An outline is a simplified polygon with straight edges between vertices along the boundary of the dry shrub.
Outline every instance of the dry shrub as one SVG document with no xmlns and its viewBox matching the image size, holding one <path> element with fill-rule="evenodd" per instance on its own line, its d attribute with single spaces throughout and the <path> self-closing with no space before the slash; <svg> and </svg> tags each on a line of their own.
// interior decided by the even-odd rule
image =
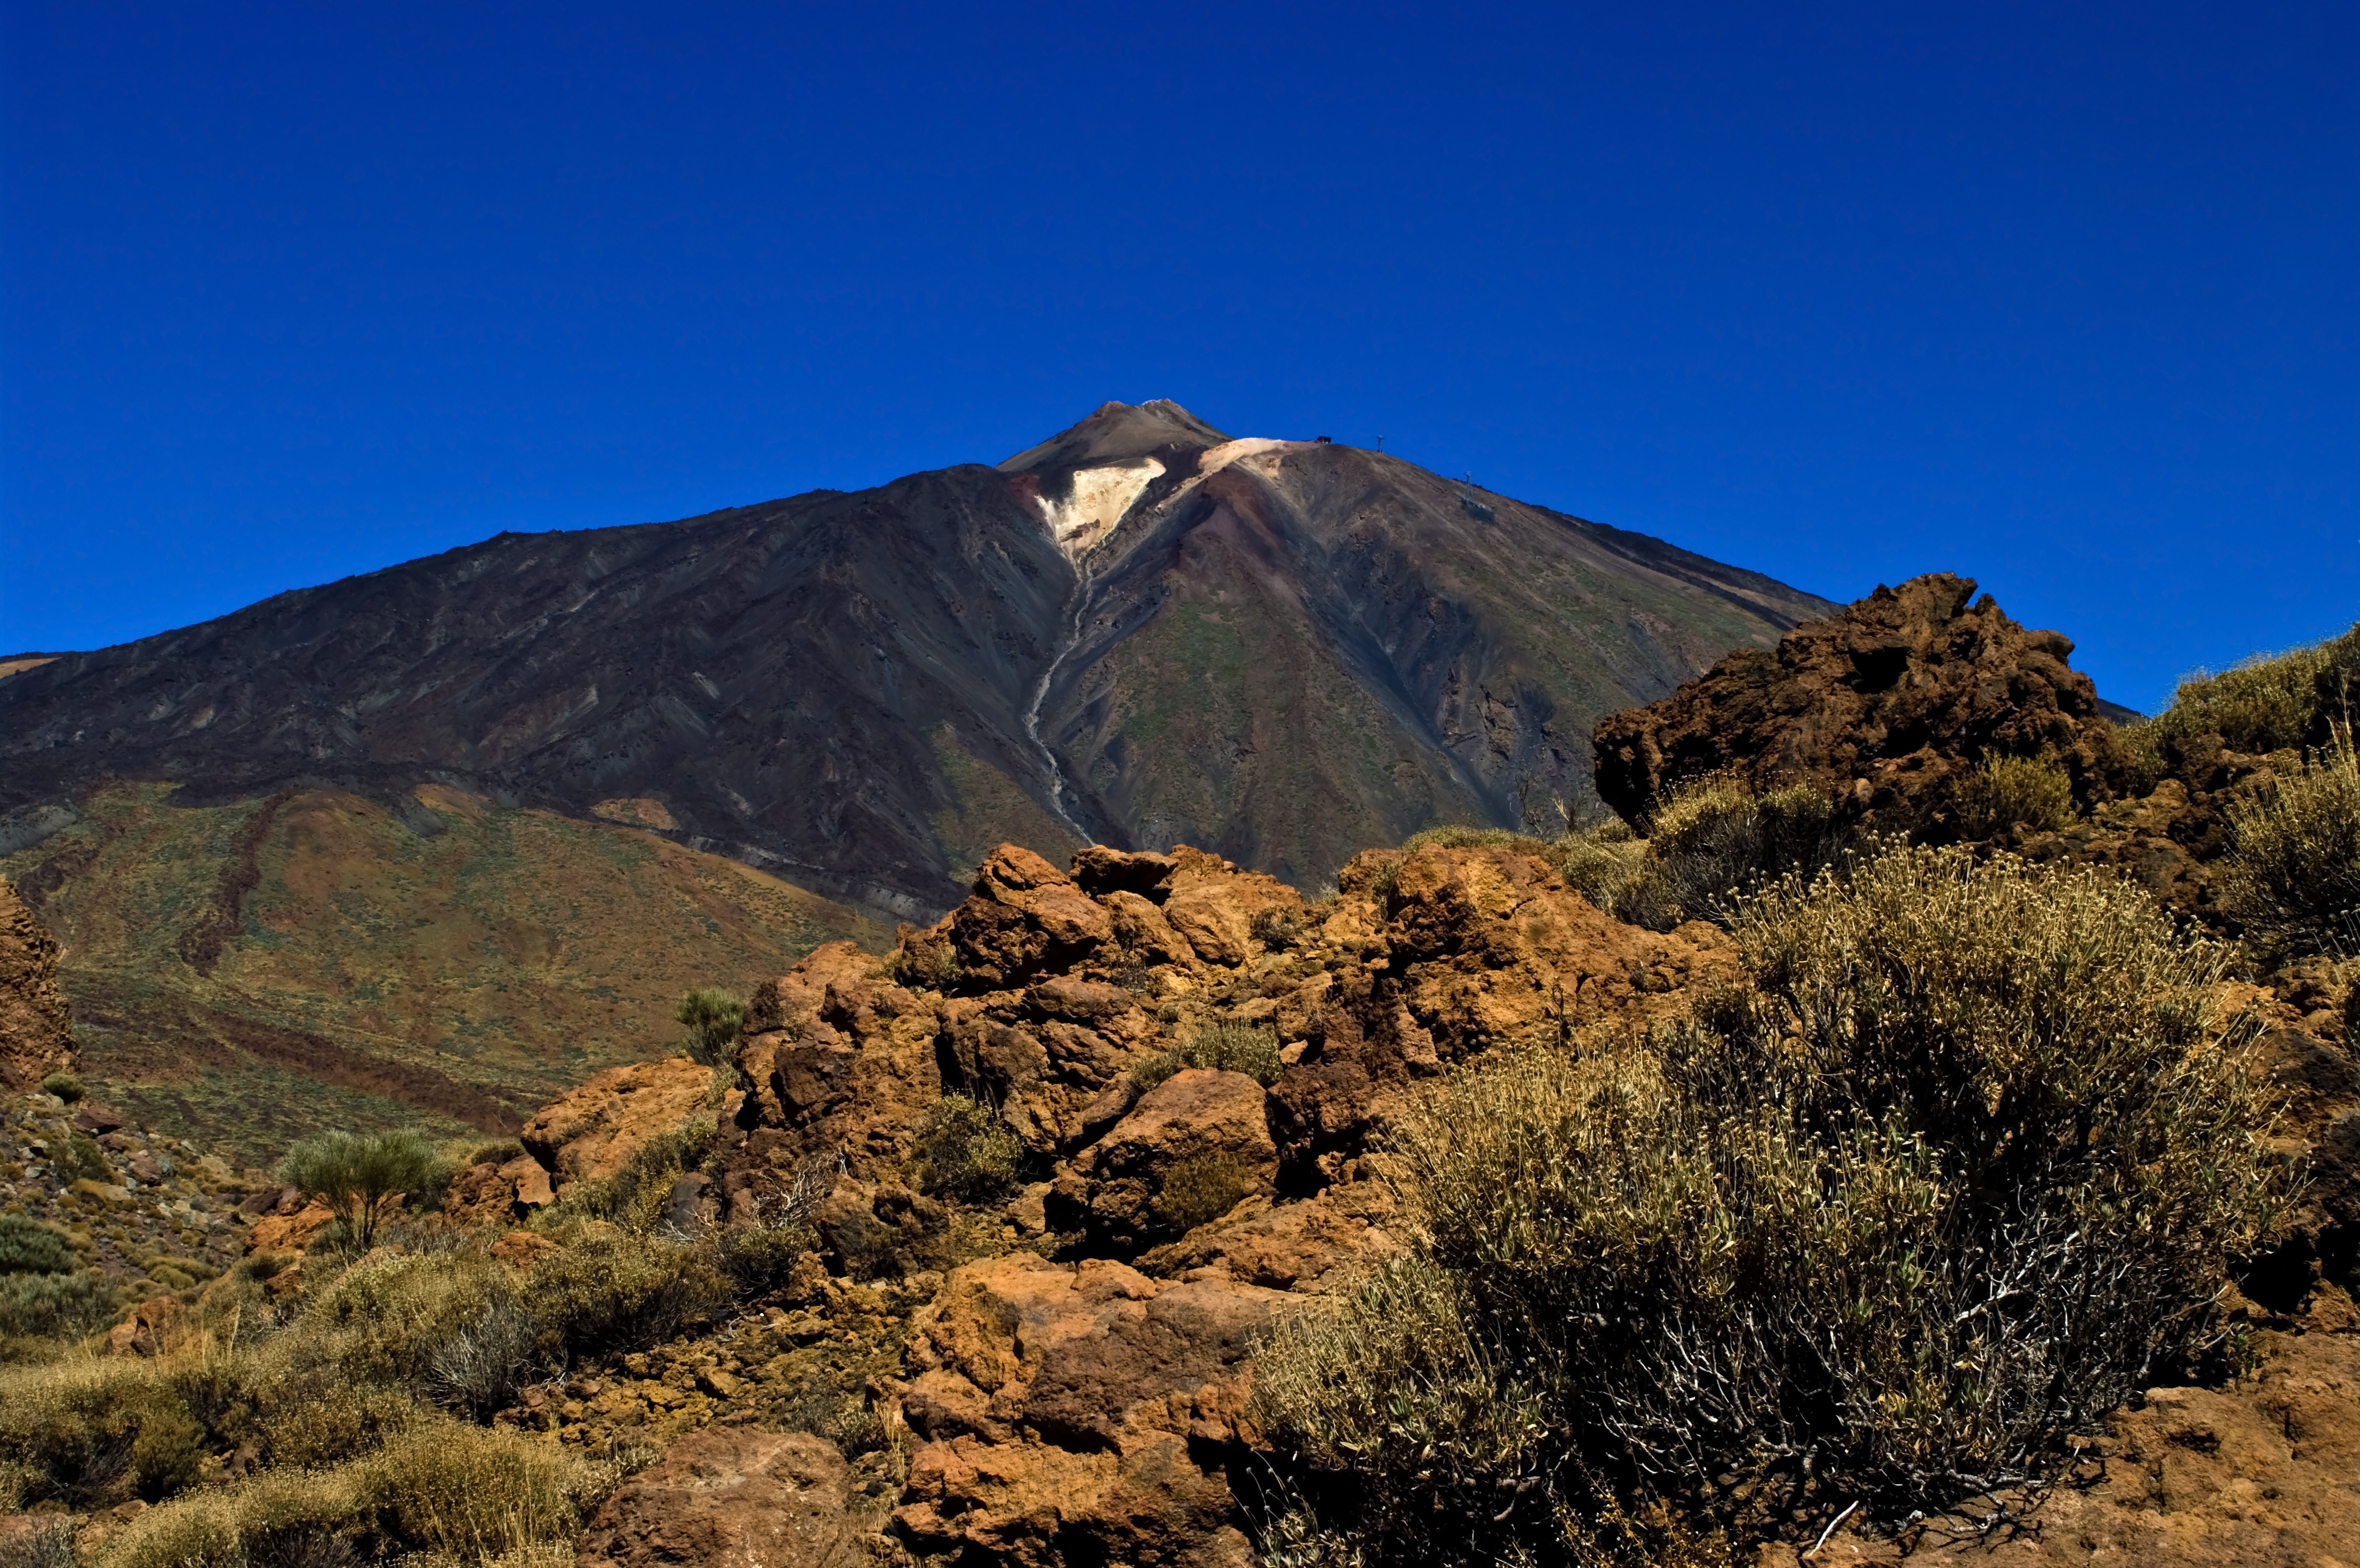
<svg viewBox="0 0 2360 1568">
<path fill-rule="evenodd" d="M 675 1337 L 687 1325 L 727 1309 L 734 1297 L 730 1283 L 705 1247 L 647 1234 L 630 1235 L 608 1227 L 581 1227 L 556 1250 L 540 1255 L 530 1269 L 523 1297 L 537 1326 L 540 1350 L 553 1360 L 643 1347 Z"/>
<path fill-rule="evenodd" d="M 1235 1156 L 1224 1151 L 1210 1151 L 1178 1161 L 1167 1171 L 1155 1202 L 1158 1214 L 1175 1234 L 1184 1234 L 1227 1213 L 1254 1187 L 1250 1170 Z"/>
<path fill-rule="evenodd" d="M 2263 948 L 2278 956 L 2299 957 L 2330 952 L 2360 939 L 2360 765 L 2348 728 L 2341 728 L 2333 747 L 2294 773 L 2264 777 L 2229 813 L 2234 845 L 2223 866 L 2223 902 Z"/>
<path fill-rule="evenodd" d="M 71 1518 L 54 1515 L 29 1519 L 22 1530 L 0 1534 L 0 1568 L 75 1568 L 74 1528 Z"/>
<path fill-rule="evenodd" d="M 1757 795 L 1731 774 L 1719 773 L 1675 786 L 1658 802 L 1649 818 L 1644 840 L 1616 820 L 1566 835 L 1547 853 L 1571 886 L 1619 920 L 1662 931 L 1693 918 L 1728 923 L 1738 897 L 1769 879 L 1795 872 L 1811 873 L 1841 854 L 1848 840 L 1830 797 L 1811 784 L 1786 785 Z"/>
<path fill-rule="evenodd" d="M 0 1458 L 16 1476 L 18 1507 L 50 1501 L 79 1510 L 114 1505 L 136 1497 L 153 1502 L 193 1480 L 203 1455 L 205 1433 L 171 1388 L 137 1362 L 76 1358 L 14 1370 L 0 1384 Z"/>
<path fill-rule="evenodd" d="M 115 1293 L 103 1276 L 93 1271 L 68 1274 L 26 1273 L 0 1275 L 0 1336 L 37 1338 L 71 1337 L 86 1333 L 104 1324 L 115 1311 Z"/>
<path fill-rule="evenodd" d="M 450 1554 L 467 1564 L 486 1562 L 539 1543 L 564 1541 L 576 1530 L 585 1503 L 611 1477 L 556 1447 L 519 1434 L 439 1420 L 424 1423 L 387 1445 L 366 1466 L 364 1484 L 384 1535 L 410 1550 Z"/>
<path fill-rule="evenodd" d="M 2327 724 L 2345 718 L 2346 695 L 2360 675 L 2360 625 L 2335 640 L 2277 655 L 2258 655 L 2220 674 L 2197 674 L 2180 683 L 2169 709 L 2127 732 L 2134 748 L 2153 756 L 2203 735 L 2218 734 L 2229 751 L 2256 754 L 2323 744 Z"/>
<path fill-rule="evenodd" d="M 1200 1028 L 1178 1049 L 1155 1054 L 1135 1064 L 1129 1075 L 1133 1085 L 1143 1092 L 1157 1086 L 1185 1067 L 1242 1073 L 1267 1086 L 1275 1081 L 1284 1067 L 1275 1029 L 1230 1020 L 1218 1020 Z"/>
<path fill-rule="evenodd" d="M 1329 1521 L 1373 1562 L 1472 1561 L 1519 1552 L 1700 1560 L 1790 1514 L 1864 1497 L 1885 1519 L 2040 1475 L 2073 1431 L 2211 1343 L 2225 1262 L 2262 1234 L 2273 1197 L 2239 1033 L 2212 1015 L 2218 955 L 2183 941 L 2144 893 L 2111 880 L 1903 848 L 1856 867 L 1850 882 L 1790 880 L 1743 905 L 1737 935 L 1754 990 L 1721 993 L 1682 1026 L 1581 1058 L 1535 1051 L 1477 1063 L 1400 1121 L 1391 1138 L 1415 1247 L 1332 1308 L 1306 1310 L 1266 1345 L 1258 1372 L 1265 1423 L 1338 1498 Z"/>
<path fill-rule="evenodd" d="M 2076 815 L 2070 778 L 2062 767 L 2050 761 L 1988 755 L 1959 784 L 1957 795 L 1961 826 L 1968 839 L 1989 839 L 2019 826 L 2036 829 L 2060 829 L 2070 825 Z"/>
<path fill-rule="evenodd" d="M 984 1102 L 964 1095 L 948 1094 L 937 1101 L 919 1131 L 916 1153 L 923 1167 L 923 1190 L 928 1193 L 970 1203 L 1002 1202 L 1022 1185 L 1021 1164 L 1025 1151 L 1022 1136 Z"/>
</svg>

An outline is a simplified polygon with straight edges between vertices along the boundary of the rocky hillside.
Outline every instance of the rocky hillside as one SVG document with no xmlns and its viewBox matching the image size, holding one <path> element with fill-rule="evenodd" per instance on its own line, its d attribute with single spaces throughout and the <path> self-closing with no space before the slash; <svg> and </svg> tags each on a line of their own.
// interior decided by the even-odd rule
<svg viewBox="0 0 2360 1568">
<path fill-rule="evenodd" d="M 822 942 L 853 937 L 882 948 L 891 937 L 870 919 L 751 868 L 626 823 L 505 806 L 448 785 L 423 784 L 392 807 L 351 793 L 304 786 L 213 806 L 184 805 L 166 785 L 112 784 L 85 792 L 70 824 L 0 864 L 56 940 L 54 986 L 72 1009 L 83 1074 L 93 1092 L 132 1117 L 245 1162 L 266 1164 L 317 1126 L 422 1126 L 446 1136 L 513 1131 L 535 1106 L 603 1066 L 661 1052 L 679 1036 L 671 1010 L 683 990 L 783 967 Z M 37 1065 L 39 1005 L 0 1025 Z"/>
<path fill-rule="evenodd" d="M 1064 850 L 1090 840 L 1152 850 L 1187 840 L 1306 885 L 1330 878 L 1353 850 L 1443 820 L 1554 828 L 1588 786 L 1590 727 L 1608 711 L 1664 695 L 1734 647 L 1766 647 L 1825 601 L 1647 539 L 1449 482 L 1395 459 L 1319 442 L 1231 440 L 1172 404 L 1115 405 L 1000 466 L 961 466 L 854 494 L 821 492 L 668 524 L 512 536 L 265 602 L 220 620 L 115 648 L 18 663 L 0 680 L 0 848 L 21 850 L 73 819 L 100 779 L 178 784 L 178 803 L 207 806 L 329 784 L 422 827 L 421 784 L 587 819 L 604 812 L 896 916 L 939 913 L 1003 838 Z"/>
<path fill-rule="evenodd" d="M 0 1522 L 0 1543 L 57 1531 L 99 1568 L 172 1560 L 190 1546 L 315 1561 L 442 1546 L 445 1522 L 387 1488 L 426 1444 L 498 1456 L 479 1485 L 562 1469 L 523 1540 L 456 1554 L 520 1565 L 573 1550 L 583 1563 L 1250 1563 L 1279 1554 L 1268 1530 L 1295 1485 L 1253 1399 L 1262 1337 L 1409 1245 L 1382 1135 L 1423 1091 L 1518 1047 L 1572 1057 L 1710 1008 L 1746 975 L 1732 935 L 1701 921 L 1658 932 L 1614 920 L 1576 887 L 1580 843 L 1451 832 L 1354 857 L 1322 899 L 1207 851 L 1080 849 L 1061 865 L 1012 844 L 990 851 L 956 907 L 883 956 L 832 942 L 753 989 L 745 1036 L 718 1072 L 680 1059 L 616 1065 L 540 1110 L 365 1257 L 339 1244 L 326 1208 L 258 1191 L 242 1266 L 126 1319 L 106 1390 L 242 1389 L 241 1400 L 173 1392 L 190 1455 L 164 1484 L 58 1465 L 9 1473 L 47 1512 Z M 2073 1485 L 1985 1536 L 1971 1515 L 2039 1501 L 2022 1492 L 1878 1531 L 1831 1497 L 1776 1522 L 1756 1562 L 1881 1561 L 1953 1549 L 2056 1563 L 2327 1561 L 2359 1531 L 2360 1317 L 2350 1299 L 2360 1221 L 2360 991 L 2348 966 L 2311 961 L 2218 987 L 2286 1105 L 2271 1146 L 2301 1178 L 2282 1228 L 2223 1306 L 2254 1362 L 2247 1377 L 2158 1386 L 2074 1441 Z M 1957 837 L 1951 810 L 1987 754 L 2042 764 L 2066 779 L 2070 822 L 1981 824 L 1978 846 L 2114 854 L 2105 813 L 2233 789 L 2219 730 L 2114 737 L 2082 712 L 2061 648 L 1972 603 L 1958 580 L 1919 579 L 1601 731 L 1602 760 L 1678 757 L 1718 703 L 1749 748 L 1705 761 L 1786 782 Z M 1838 733 L 1759 689 L 1852 668 L 1823 654 L 1912 628 L 1866 697 L 1902 691 Z M 351 1420 L 258 1423 L 256 1415 L 350 1364 L 363 1379 Z M 0 1448 L 32 1428 L 8 1410 L 51 1382 L 0 1385 Z M 271 1323 L 249 1371 L 222 1346 L 226 1324 Z M 2179 842 L 2158 815 L 2145 827 L 2201 869 L 2218 864 L 2218 841 Z M 1879 794 L 1886 760 L 1933 784 Z M 2066 775 L 2083 743 L 2105 764 Z"/>
</svg>

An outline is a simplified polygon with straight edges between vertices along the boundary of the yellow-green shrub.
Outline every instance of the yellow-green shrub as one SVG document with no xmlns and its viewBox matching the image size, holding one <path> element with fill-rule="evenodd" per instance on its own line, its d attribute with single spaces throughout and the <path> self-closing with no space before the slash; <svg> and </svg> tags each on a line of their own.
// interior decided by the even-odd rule
<svg viewBox="0 0 2360 1568">
<path fill-rule="evenodd" d="M 452 1554 L 464 1563 L 482 1563 L 541 1543 L 565 1540 L 578 1528 L 583 1504 L 612 1477 L 555 1446 L 515 1432 L 479 1428 L 437 1417 L 390 1442 L 367 1465 L 361 1484 L 386 1537 L 410 1550 Z"/>
<path fill-rule="evenodd" d="M 1022 1137 L 988 1105 L 967 1095 L 945 1094 L 936 1102 L 919 1130 L 916 1152 L 923 1168 L 922 1186 L 927 1193 L 971 1203 L 1002 1202 L 1021 1186 L 1020 1165 L 1025 1151 Z"/>
<path fill-rule="evenodd" d="M 2262 947 L 2277 954 L 2299 956 L 2360 948 L 2360 756 L 2355 756 L 2350 729 L 2344 729 L 2333 747 L 2290 775 L 2266 775 L 2229 811 L 2234 845 L 2223 868 L 2222 902 Z"/>
<path fill-rule="evenodd" d="M 2037 829 L 2060 829 L 2070 824 L 2076 815 L 2070 778 L 2062 767 L 2049 761 L 1991 755 L 1984 758 L 1959 784 L 1957 795 L 1961 828 L 1968 839 L 1989 839 L 2018 825 Z"/>
<path fill-rule="evenodd" d="M 534 1261 L 522 1299 L 537 1327 L 541 1350 L 552 1358 L 576 1357 L 607 1351 L 638 1349 L 674 1336 L 689 1323 L 727 1309 L 732 1299 L 731 1284 L 705 1248 L 653 1235 L 631 1235 L 613 1229 L 585 1227 L 566 1238 L 566 1244 Z"/>
<path fill-rule="evenodd" d="M 2104 878 L 1975 862 L 1963 852 L 1902 849 L 1808 886 L 1793 879 L 1740 906 L 1736 935 L 1754 988 L 1718 995 L 1682 1025 L 1584 1057 L 1538 1050 L 1479 1062 L 1396 1123 L 1391 1138 L 1415 1250 L 1330 1308 L 1306 1310 L 1266 1346 L 1257 1373 L 1266 1426 L 1308 1467 L 1353 1483 L 1359 1508 L 1326 1522 L 1373 1562 L 1467 1562 L 1603 1540 L 1659 1507 L 1696 1542 L 1762 1527 L 1768 1511 L 1840 1495 L 1891 1518 L 2038 1475 L 2084 1424 L 2210 1343 L 2225 1261 L 2259 1235 L 2272 1203 L 2256 1092 L 2245 1078 L 2239 1039 L 2211 1014 L 2218 955 L 2185 943 L 2144 893 Z"/>
</svg>

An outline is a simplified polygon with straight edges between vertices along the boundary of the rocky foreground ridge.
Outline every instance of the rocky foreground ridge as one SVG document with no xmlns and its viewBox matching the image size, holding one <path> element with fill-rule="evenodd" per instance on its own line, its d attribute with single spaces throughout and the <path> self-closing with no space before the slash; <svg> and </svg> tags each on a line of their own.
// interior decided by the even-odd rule
<svg viewBox="0 0 2360 1568">
<path fill-rule="evenodd" d="M 987 856 L 962 904 L 880 958 L 836 942 L 755 990 L 742 1043 L 717 1072 L 678 1058 L 611 1069 L 531 1117 L 518 1140 L 455 1177 L 438 1221 L 529 1279 L 563 1237 L 550 1219 L 637 1174 L 685 1127 L 713 1126 L 661 1191 L 666 1235 L 799 1234 L 807 1249 L 768 1296 L 648 1346 L 579 1359 L 489 1418 L 579 1455 L 638 1455 L 577 1542 L 582 1563 L 1249 1563 L 1283 1469 L 1252 1417 L 1256 1337 L 1399 1245 L 1376 1140 L 1404 1100 L 1475 1054 L 1519 1044 L 1573 1044 L 1670 1018 L 1735 971 L 1731 940 L 1701 921 L 1650 931 L 1601 914 L 1540 841 L 1449 835 L 1353 858 L 1323 901 L 1207 852 L 1081 850 L 1062 867 L 1013 844 Z M 1945 833 L 1967 767 L 1986 753 L 2067 756 L 2080 813 L 2069 828 L 2011 826 L 1997 841 L 2024 853 L 2116 863 L 2200 917 L 2221 918 L 2209 893 L 2221 797 L 2269 760 L 2193 740 L 2142 759 L 2099 717 L 2053 635 L 2017 629 L 1953 577 L 1905 584 L 1600 730 L 1601 776 L 1645 771 L 1644 799 L 1687 774 L 1776 759 L 1753 783 L 1819 782 L 1869 826 Z M 2351 975 L 2316 962 L 2230 988 L 2259 1028 L 2259 1060 L 2286 1094 L 2282 1150 L 2306 1172 L 2284 1238 L 2231 1304 L 2262 1355 L 2255 1376 L 2217 1387 L 2158 1388 L 2087 1442 L 2081 1472 L 2000 1550 L 2023 1562 L 2325 1562 L 2360 1534 L 2360 1324 L 2350 1298 L 2360 1222 L 2360 1089 Z M 290 1306 L 358 1266 L 323 1246 L 330 1216 L 286 1193 L 247 1235 L 248 1269 Z M 945 1103 L 988 1106 L 1008 1139 L 999 1182 L 972 1182 L 942 1135 Z M 1897 1545 L 1838 1531 L 1810 1561 L 1883 1561 Z M 1769 1547 L 1765 1562 L 1795 1559 L 1808 1540 Z"/>
</svg>

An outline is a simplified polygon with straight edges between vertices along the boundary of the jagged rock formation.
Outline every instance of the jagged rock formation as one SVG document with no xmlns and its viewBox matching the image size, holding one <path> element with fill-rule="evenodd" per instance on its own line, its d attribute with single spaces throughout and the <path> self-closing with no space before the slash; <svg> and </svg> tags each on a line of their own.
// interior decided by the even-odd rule
<svg viewBox="0 0 2360 1568">
<path fill-rule="evenodd" d="M 1956 837 L 1955 793 L 1961 775 L 1984 757 L 2046 758 L 2065 766 L 2084 803 L 2112 799 L 2124 784 L 2130 760 L 2101 710 L 2092 682 L 2067 665 L 2073 644 L 2058 632 L 2020 628 L 1970 580 L 1939 572 L 1876 591 L 1836 616 L 1798 627 L 1771 650 L 1740 650 L 1660 702 L 1612 715 L 1599 725 L 1592 739 L 1600 795 L 1626 819 L 1639 825 L 1658 795 L 1678 783 L 1726 770 L 1757 791 L 1799 782 L 1819 785 L 1872 827 L 1936 840 Z"/>
<path fill-rule="evenodd" d="M 46 1075 L 72 1067 L 73 1043 L 66 1004 L 56 985 L 58 944 L 25 905 L 11 884 L 0 879 L 0 1089 L 21 1091 L 36 1087 Z"/>
<path fill-rule="evenodd" d="M 1826 601 L 1654 541 L 1451 483 L 1395 459 L 1322 443 L 1229 439 L 1171 403 L 1115 404 L 1000 467 L 963 465 L 854 494 L 822 492 L 667 524 L 511 536 L 268 601 L 198 627 L 27 666 L 0 680 L 0 853 L 18 851 L 75 819 L 82 794 L 101 777 L 177 783 L 180 803 L 258 799 L 288 787 L 332 782 L 432 832 L 421 784 L 631 823 L 903 918 L 948 907 L 993 843 L 1013 838 L 1061 852 L 1090 840 L 1156 850 L 1185 839 L 1306 886 L 1323 882 L 1356 850 L 1443 820 L 1554 824 L 1561 803 L 1588 790 L 1588 729 L 1607 711 L 1664 694 L 1735 646 L 1763 646 Z"/>
<path fill-rule="evenodd" d="M 1036 1181 L 1008 1208 L 1010 1232 L 1074 1258 L 1054 1263 L 1025 1250 L 955 1267 L 912 1321 L 898 1409 L 917 1442 L 894 1529 L 913 1550 L 1023 1563 L 1251 1562 L 1228 1467 L 1257 1440 L 1244 1422 L 1251 1337 L 1277 1312 L 1389 1246 L 1387 1196 L 1360 1160 L 1368 1134 L 1396 1097 L 1473 1052 L 1644 1021 L 1724 968 L 1726 943 L 1704 926 L 1660 936 L 1613 923 L 1569 890 L 1543 859 L 1509 849 L 1373 851 L 1355 859 L 1328 905 L 1204 852 L 1082 851 L 1067 872 L 1013 845 L 986 861 L 968 900 L 882 962 L 843 943 L 819 951 L 758 994 L 740 1054 L 742 1145 L 723 1179 L 726 1213 L 745 1223 L 784 1203 L 817 1162 L 842 1162 L 816 1217 L 832 1255 L 858 1269 L 944 1265 L 950 1206 L 931 1193 L 918 1135 L 945 1092 L 987 1100 L 1022 1135 Z M 1221 1023 L 1267 1028 L 1278 1057 L 1271 1083 L 1234 1069 L 1182 1066 L 1143 1090 L 1135 1070 Z M 1236 1183 L 1220 1213 L 1185 1229 L 1158 1201 L 1179 1167 L 1218 1155 Z"/>
</svg>

